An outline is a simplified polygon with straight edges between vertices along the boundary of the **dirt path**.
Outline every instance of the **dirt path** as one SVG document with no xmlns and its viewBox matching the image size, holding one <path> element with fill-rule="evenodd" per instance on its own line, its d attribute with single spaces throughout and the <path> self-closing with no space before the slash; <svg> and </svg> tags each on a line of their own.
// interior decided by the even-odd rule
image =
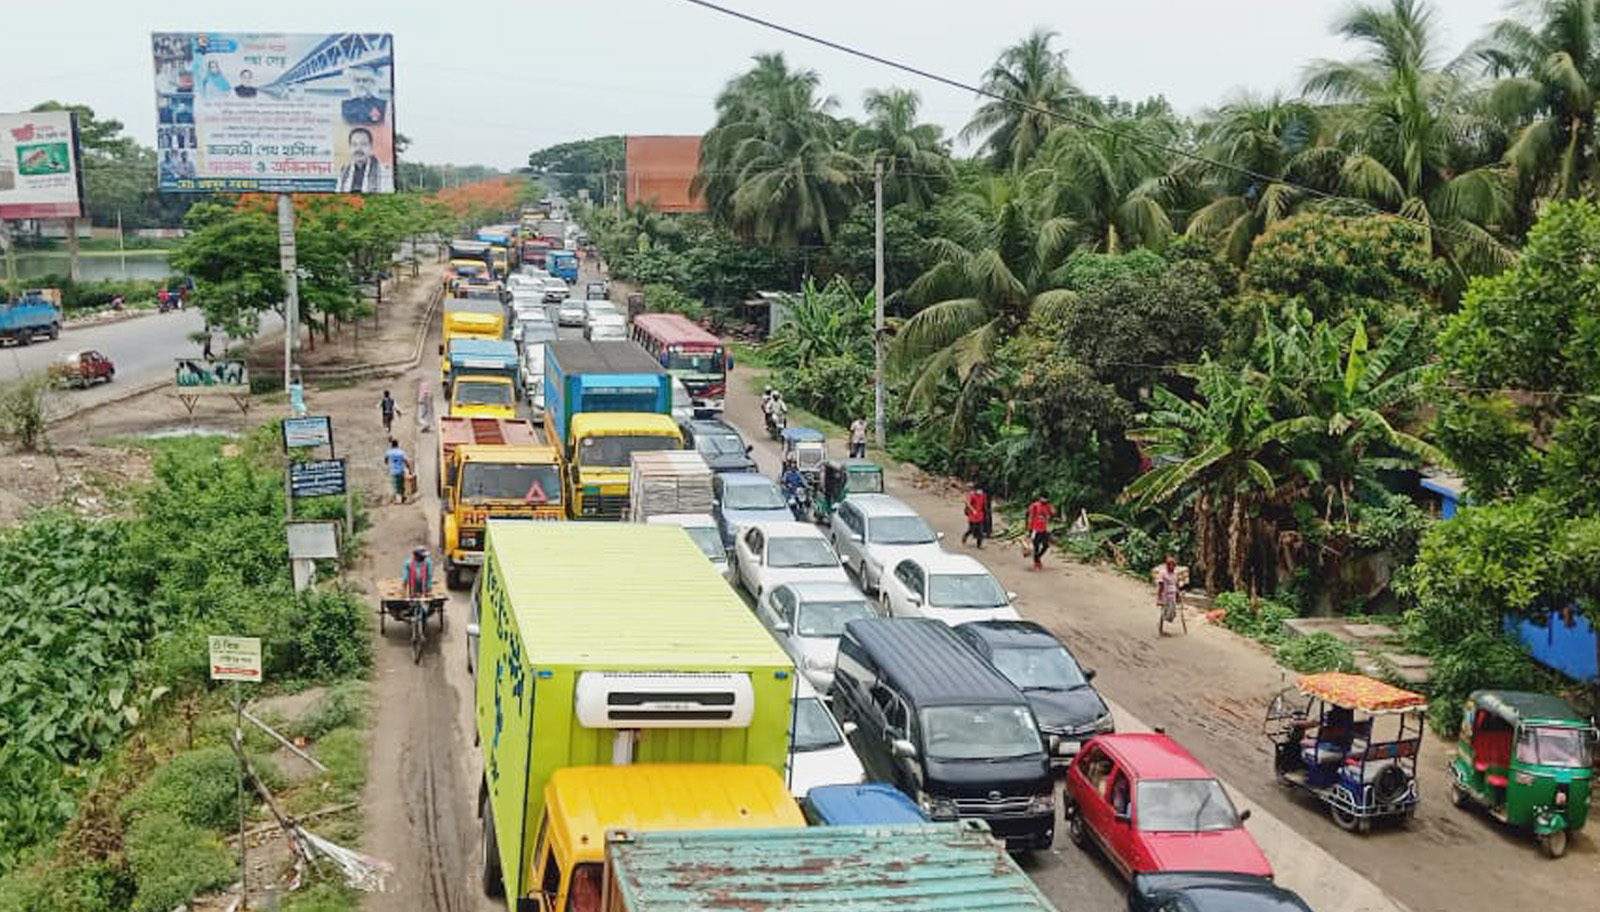
<svg viewBox="0 0 1600 912">
<path fill-rule="evenodd" d="M 1446 762 L 1454 747 L 1435 737 L 1424 745 L 1420 766 L 1421 807 L 1412 825 L 1360 836 L 1339 831 L 1316 804 L 1276 786 L 1261 723 L 1271 695 L 1292 681 L 1260 646 L 1189 615 L 1189 635 L 1157 640 L 1152 591 L 1147 584 L 1108 570 L 1075 564 L 1051 553 L 1043 573 L 1029 573 L 1017 545 L 992 544 L 979 552 L 961 546 L 960 504 L 955 496 L 911 484 L 915 473 L 902 467 L 889 472 L 889 490 L 916 508 L 945 536 L 946 547 L 978 555 L 1009 589 L 1018 593 L 1020 613 L 1049 627 L 1069 643 L 1081 661 L 1099 671 L 1095 686 L 1149 724 L 1162 726 L 1220 776 L 1303 835 L 1416 912 L 1488 912 L 1501 909 L 1509 898 L 1528 908 L 1562 908 L 1576 897 L 1600 897 L 1600 855 L 1593 827 L 1572 839 L 1568 858 L 1554 862 L 1544 859 L 1533 840 L 1451 807 Z M 765 472 L 776 466 L 776 451 L 764 435 L 751 386 L 760 382 L 754 371 L 738 373 L 730 391 L 729 418 L 755 446 Z M 829 448 L 843 452 L 843 442 L 835 440 Z M 1077 889 L 1064 884 L 1068 897 Z"/>
</svg>

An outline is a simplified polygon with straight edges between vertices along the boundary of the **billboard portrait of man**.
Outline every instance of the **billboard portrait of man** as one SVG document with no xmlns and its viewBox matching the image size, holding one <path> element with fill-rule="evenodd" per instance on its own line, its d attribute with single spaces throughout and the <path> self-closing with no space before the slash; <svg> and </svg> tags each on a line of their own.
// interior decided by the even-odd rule
<svg viewBox="0 0 1600 912">
<path fill-rule="evenodd" d="M 344 123 L 356 125 L 375 125 L 384 123 L 387 116 L 387 101 L 378 95 L 379 75 L 376 69 L 363 66 L 350 68 L 351 97 L 343 101 L 341 111 Z"/>
<path fill-rule="evenodd" d="M 392 192 L 392 175 L 383 163 L 375 156 L 373 132 L 366 127 L 358 126 L 350 130 L 348 135 L 349 161 L 341 170 L 337 188 L 337 192 L 364 193 Z"/>
</svg>

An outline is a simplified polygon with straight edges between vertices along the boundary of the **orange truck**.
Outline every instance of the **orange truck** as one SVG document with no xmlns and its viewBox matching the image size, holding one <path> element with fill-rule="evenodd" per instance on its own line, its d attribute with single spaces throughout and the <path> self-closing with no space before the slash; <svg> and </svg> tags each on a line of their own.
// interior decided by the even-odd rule
<svg viewBox="0 0 1600 912">
<path fill-rule="evenodd" d="M 448 417 L 440 418 L 438 488 L 441 498 L 440 543 L 447 584 L 452 588 L 462 588 L 465 571 L 474 570 L 482 563 L 486 525 L 489 519 L 564 520 L 561 456 L 557 448 L 544 445 L 531 423 L 518 419 Z"/>
</svg>

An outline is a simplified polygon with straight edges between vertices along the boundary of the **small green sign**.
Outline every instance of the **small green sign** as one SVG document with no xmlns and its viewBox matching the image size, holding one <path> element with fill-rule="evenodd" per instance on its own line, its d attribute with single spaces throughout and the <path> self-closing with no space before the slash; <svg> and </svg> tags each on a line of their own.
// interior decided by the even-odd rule
<svg viewBox="0 0 1600 912">
<path fill-rule="evenodd" d="M 69 145 L 65 142 L 20 144 L 16 147 L 19 173 L 25 176 L 49 175 L 66 173 L 71 170 L 71 161 Z"/>
</svg>

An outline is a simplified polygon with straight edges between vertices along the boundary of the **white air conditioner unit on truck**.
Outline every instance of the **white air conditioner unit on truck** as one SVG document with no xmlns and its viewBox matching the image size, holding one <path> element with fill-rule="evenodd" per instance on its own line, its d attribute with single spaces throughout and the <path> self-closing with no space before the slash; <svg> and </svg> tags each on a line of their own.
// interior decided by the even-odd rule
<svg viewBox="0 0 1600 912">
<path fill-rule="evenodd" d="M 749 675 L 744 673 L 584 672 L 579 675 L 575 690 L 576 716 L 583 727 L 622 729 L 670 728 L 747 728 L 754 714 L 755 695 Z"/>
</svg>

